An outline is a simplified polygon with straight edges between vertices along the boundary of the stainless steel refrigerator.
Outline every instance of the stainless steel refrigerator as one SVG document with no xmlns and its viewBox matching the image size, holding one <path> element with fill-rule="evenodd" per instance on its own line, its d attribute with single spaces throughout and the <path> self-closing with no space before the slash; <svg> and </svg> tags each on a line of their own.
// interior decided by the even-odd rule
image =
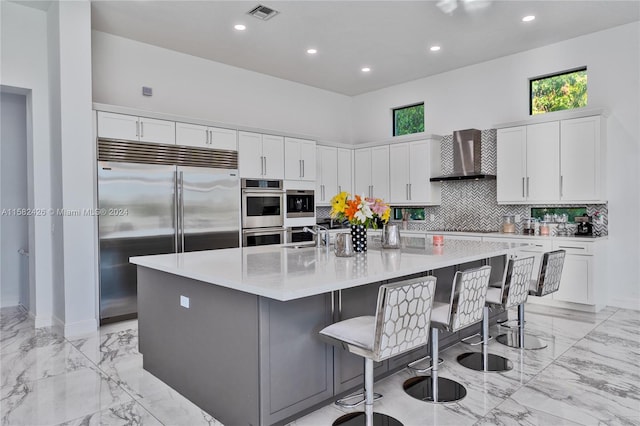
<svg viewBox="0 0 640 426">
<path fill-rule="evenodd" d="M 129 262 L 129 257 L 134 256 L 184 252 L 222 248 L 239 247 L 240 229 L 240 189 L 237 169 L 208 167 L 198 167 L 168 164 L 147 164 L 123 161 L 131 157 L 112 155 L 104 146 L 110 142 L 100 141 L 99 160 L 106 158 L 119 161 L 98 161 L 98 204 L 101 211 L 99 218 L 100 264 L 100 322 L 104 323 L 137 317 L 137 267 Z M 189 155 L 195 152 L 191 148 L 163 146 L 174 154 L 162 157 L 160 163 L 201 164 L 189 160 Z M 151 150 L 146 157 L 148 163 L 158 162 L 158 156 L 148 144 L 140 149 Z M 222 163 L 226 167 L 237 166 L 237 152 L 233 153 L 236 161 Z M 132 150 L 131 146 L 140 144 L 118 143 L 126 150 Z M 215 165 L 220 163 L 215 160 L 203 162 Z M 203 155 L 214 154 L 200 150 Z"/>
</svg>

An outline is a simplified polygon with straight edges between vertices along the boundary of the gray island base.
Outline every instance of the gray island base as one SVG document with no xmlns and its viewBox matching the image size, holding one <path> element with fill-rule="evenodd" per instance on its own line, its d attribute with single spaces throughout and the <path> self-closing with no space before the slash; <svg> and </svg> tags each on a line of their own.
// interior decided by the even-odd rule
<svg viewBox="0 0 640 426">
<path fill-rule="evenodd" d="M 338 258 L 324 248 L 281 246 L 270 246 L 230 249 L 130 258 L 138 267 L 139 346 L 145 368 L 226 425 L 266 425 L 286 423 L 361 387 L 363 368 L 362 360 L 322 339 L 317 332 L 332 322 L 357 316 L 374 314 L 379 285 L 416 276 L 433 275 L 437 277 L 436 300 L 445 300 L 456 271 L 487 264 L 492 264 L 492 282 L 501 280 L 506 256 L 518 245 L 469 241 L 447 241 L 442 249 L 432 247 L 429 240 L 421 237 L 403 238 L 403 248 L 392 250 L 376 248 L 376 241 L 370 242 L 368 252 L 349 258 Z M 408 363 L 429 353 L 426 347 L 377 364 L 375 374 L 379 378 L 404 368 Z M 459 333 L 441 333 L 441 344 L 446 347 L 479 330 L 479 325 Z M 492 318 L 493 322 L 506 314 L 498 312 Z"/>
</svg>

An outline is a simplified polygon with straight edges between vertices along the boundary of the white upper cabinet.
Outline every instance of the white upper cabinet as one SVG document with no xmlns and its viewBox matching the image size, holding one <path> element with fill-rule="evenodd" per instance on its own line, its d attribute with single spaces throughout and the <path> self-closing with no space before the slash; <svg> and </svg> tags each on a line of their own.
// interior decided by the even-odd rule
<svg viewBox="0 0 640 426">
<path fill-rule="evenodd" d="M 316 177 L 316 145 L 315 141 L 285 137 L 285 153 L 284 157 L 285 165 L 285 179 L 290 180 L 294 180 L 315 181 Z"/>
<path fill-rule="evenodd" d="M 525 186 L 526 174 L 526 126 L 520 126 L 518 127 L 506 128 L 497 130 L 497 199 L 498 203 L 505 202 L 521 202 L 526 200 Z"/>
<path fill-rule="evenodd" d="M 426 140 L 389 145 L 389 186 L 390 190 L 389 202 L 396 205 L 431 205 L 440 203 L 441 186 L 439 182 L 430 183 L 430 178 L 440 173 L 440 142 Z"/>
<path fill-rule="evenodd" d="M 331 199 L 338 191 L 338 165 L 337 148 L 333 147 L 323 146 L 318 145 L 316 148 L 316 184 L 315 197 L 316 205 L 328 205 Z"/>
<path fill-rule="evenodd" d="M 352 162 L 353 154 L 353 149 L 337 148 L 337 192 L 343 192 L 343 191 L 351 193 L 352 189 L 353 161 Z"/>
<path fill-rule="evenodd" d="M 354 152 L 355 162 L 355 193 L 367 197 L 380 198 L 386 201 L 389 200 L 389 146 L 386 145 L 369 148 L 356 149 Z"/>
<path fill-rule="evenodd" d="M 601 116 L 594 116 L 561 121 L 561 152 L 560 156 L 561 198 L 564 201 L 580 202 L 606 199 L 605 192 L 606 185 L 605 176 L 606 153 L 604 147 L 604 139 L 603 135 L 604 127 Z"/>
<path fill-rule="evenodd" d="M 555 121 L 498 129 L 497 136 L 497 203 L 592 203 L 605 201 L 605 175 L 604 171 L 605 151 L 601 116 L 588 117 Z"/>
<path fill-rule="evenodd" d="M 161 120 L 100 111 L 98 111 L 97 119 L 98 123 L 98 137 L 136 141 L 169 144 L 175 144 L 175 122 L 166 120 Z"/>
<path fill-rule="evenodd" d="M 265 179 L 284 179 L 284 138 L 280 136 L 266 135 L 248 132 L 239 132 L 238 139 L 239 173 L 241 177 Z"/>
<path fill-rule="evenodd" d="M 237 132 L 234 130 L 178 122 L 176 125 L 176 144 L 204 148 L 237 151 Z"/>
<path fill-rule="evenodd" d="M 560 175 L 559 163 L 560 139 L 559 123 L 557 121 L 531 125 L 527 126 L 526 159 L 526 168 L 527 172 L 526 181 L 526 189 L 527 201 L 532 202 L 543 202 L 559 199 Z"/>
</svg>

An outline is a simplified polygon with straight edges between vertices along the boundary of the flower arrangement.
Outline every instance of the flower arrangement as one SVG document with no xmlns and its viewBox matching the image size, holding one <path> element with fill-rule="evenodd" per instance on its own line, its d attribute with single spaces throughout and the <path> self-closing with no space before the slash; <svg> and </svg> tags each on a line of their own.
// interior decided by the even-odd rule
<svg viewBox="0 0 640 426">
<path fill-rule="evenodd" d="M 382 199 L 372 198 L 356 195 L 353 197 L 348 193 L 343 191 L 336 195 L 331 200 L 331 218 L 341 220 L 348 220 L 351 225 L 363 225 L 368 228 L 371 227 L 377 230 L 378 221 L 382 221 L 383 223 L 387 223 L 390 217 L 390 207 Z"/>
</svg>

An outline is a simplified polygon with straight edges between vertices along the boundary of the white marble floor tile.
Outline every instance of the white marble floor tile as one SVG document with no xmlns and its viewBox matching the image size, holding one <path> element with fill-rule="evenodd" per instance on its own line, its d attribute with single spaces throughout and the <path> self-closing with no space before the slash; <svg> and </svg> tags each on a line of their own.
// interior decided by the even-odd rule
<svg viewBox="0 0 640 426">
<path fill-rule="evenodd" d="M 563 426 L 580 426 L 580 424 L 567 419 L 560 418 L 546 412 L 521 405 L 509 397 L 504 402 L 487 414 L 484 418 L 477 422 L 474 426 Z"/>
<path fill-rule="evenodd" d="M 71 343 L 84 354 L 93 362 L 100 367 L 104 363 L 113 363 L 119 358 L 134 354 L 139 354 L 138 349 L 137 324 L 133 329 L 129 323 L 130 328 L 117 330 L 97 332 L 80 338 L 71 339 Z"/>
<path fill-rule="evenodd" d="M 57 339 L 45 345 L 23 345 L 17 350 L 4 354 L 0 360 L 0 387 L 13 386 L 19 383 L 29 382 L 70 372 L 89 367 L 95 367 L 83 354 L 67 341 Z"/>
<path fill-rule="evenodd" d="M 117 426 L 124 425 L 147 426 L 162 426 L 162 424 L 138 403 L 134 401 L 130 402 L 94 413 L 69 421 L 60 424 L 57 426 Z"/>
<path fill-rule="evenodd" d="M 31 382 L 19 383 L 14 386 L 7 386 L 0 389 L 2 412 L 1 424 L 6 425 L 32 425 L 55 424 L 74 419 L 131 401 L 131 397 L 114 382 L 93 370 L 88 368 L 83 369 Z"/>
<path fill-rule="evenodd" d="M 137 400 L 140 404 L 156 418 L 165 425 L 186 426 L 197 426 L 201 425 L 212 426 L 224 426 L 220 422 L 188 400 L 176 391 L 165 385 L 156 392 Z"/>
</svg>

